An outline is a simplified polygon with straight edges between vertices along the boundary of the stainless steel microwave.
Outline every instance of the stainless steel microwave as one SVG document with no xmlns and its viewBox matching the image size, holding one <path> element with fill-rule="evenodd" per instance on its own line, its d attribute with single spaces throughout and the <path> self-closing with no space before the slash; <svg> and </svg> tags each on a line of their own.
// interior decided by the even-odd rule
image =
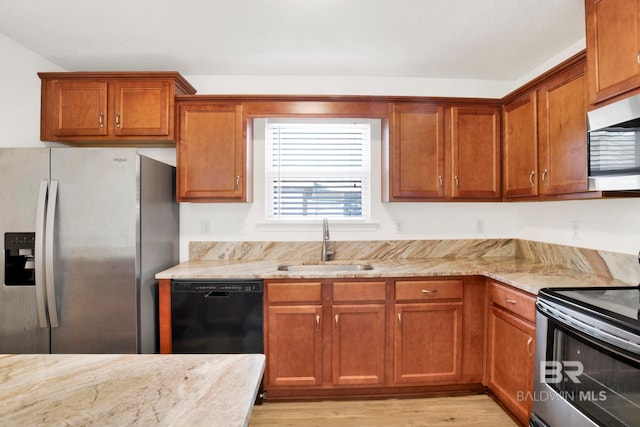
<svg viewBox="0 0 640 427">
<path fill-rule="evenodd" d="M 589 190 L 604 191 L 615 191 L 640 190 L 640 94 L 630 97 L 588 112 L 588 150 Z"/>
</svg>

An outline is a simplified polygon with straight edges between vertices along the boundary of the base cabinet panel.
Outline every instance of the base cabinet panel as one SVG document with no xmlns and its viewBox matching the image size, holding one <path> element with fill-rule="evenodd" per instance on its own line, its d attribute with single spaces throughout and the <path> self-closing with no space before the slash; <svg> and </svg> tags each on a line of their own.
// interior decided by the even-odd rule
<svg viewBox="0 0 640 427">
<path fill-rule="evenodd" d="M 462 324 L 462 302 L 457 303 L 401 304 L 396 304 L 396 316 L 397 328 L 394 349 L 394 381 L 399 384 L 408 383 L 424 383 L 456 380 L 460 378 L 461 372 Z"/>
<path fill-rule="evenodd" d="M 322 327 L 321 322 L 322 306 L 270 306 L 268 310 L 268 321 L 269 327 L 267 337 L 267 368 L 268 384 L 276 386 L 310 386 L 322 384 Z"/>
<path fill-rule="evenodd" d="M 332 383 L 338 385 L 352 384 L 365 385 L 380 385 L 384 384 L 385 350 L 386 335 L 385 320 L 385 304 L 371 304 L 369 305 L 354 305 L 334 306 L 332 310 L 332 319 L 334 324 L 332 334 Z"/>
<path fill-rule="evenodd" d="M 489 286 L 489 298 L 488 311 L 486 368 L 487 374 L 487 385 L 513 415 L 524 424 L 528 424 L 532 405 L 534 366 L 535 332 L 535 325 L 531 320 L 535 311 L 535 298 L 506 286 L 491 282 Z"/>
</svg>

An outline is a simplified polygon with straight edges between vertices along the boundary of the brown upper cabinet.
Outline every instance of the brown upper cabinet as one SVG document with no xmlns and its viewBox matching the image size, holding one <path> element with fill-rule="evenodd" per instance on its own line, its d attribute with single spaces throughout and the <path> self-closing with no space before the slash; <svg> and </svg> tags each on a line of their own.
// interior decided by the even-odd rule
<svg viewBox="0 0 640 427">
<path fill-rule="evenodd" d="M 250 202 L 252 198 L 252 180 L 251 143 L 250 132 L 245 132 L 242 103 L 233 102 L 207 101 L 199 97 L 185 97 L 177 102 L 178 118 L 177 163 L 177 201 L 208 202 Z"/>
<path fill-rule="evenodd" d="M 537 118 L 537 110 L 536 106 L 537 98 L 534 90 L 514 100 L 506 103 L 503 108 L 503 117 L 504 129 L 503 133 L 504 167 L 503 183 L 504 189 L 503 193 L 506 198 L 536 196 L 537 192 L 537 130 L 536 126 Z"/>
<path fill-rule="evenodd" d="M 556 76 L 544 84 L 537 92 L 538 121 L 539 193 L 551 195 L 558 194 L 578 193 L 588 191 L 587 144 L 587 128 L 586 115 L 587 111 L 585 67 L 584 63 L 580 63 Z"/>
<path fill-rule="evenodd" d="M 500 200 L 500 111 L 498 107 L 478 105 L 458 106 L 448 106 L 442 103 L 419 103 L 390 103 L 389 140 L 383 151 L 385 161 L 383 183 L 383 201 L 389 202 L 398 201 L 476 200 Z"/>
<path fill-rule="evenodd" d="M 452 199 L 471 200 L 499 200 L 501 195 L 500 114 L 500 108 L 489 106 L 455 106 L 447 109 L 447 124 L 446 153 L 450 155 L 450 172 L 445 169 L 445 176 L 449 177 L 445 182 L 445 188 Z"/>
<path fill-rule="evenodd" d="M 506 199 L 528 198 L 585 197 L 600 197 L 600 192 L 588 193 L 587 168 L 587 143 L 585 63 L 579 57 L 571 65 L 551 74 L 524 93 L 510 99 L 503 105 L 503 194 Z"/>
<path fill-rule="evenodd" d="M 589 82 L 589 101 L 592 105 L 640 87 L 640 0 L 585 0 L 587 57 Z"/>
<path fill-rule="evenodd" d="M 434 199 L 440 199 L 444 197 L 444 108 L 436 103 L 392 103 L 390 107 L 389 134 L 388 146 L 383 149 L 386 164 L 383 168 L 384 178 L 383 201 L 391 202 L 396 201 L 416 201 Z"/>
<path fill-rule="evenodd" d="M 39 73 L 42 83 L 41 120 L 41 140 L 67 143 L 73 145 L 171 145 L 175 142 L 174 123 L 174 100 L 176 95 L 195 94 L 195 89 L 178 73 L 173 72 L 123 73 L 97 73 L 74 72 L 70 73 Z"/>
</svg>

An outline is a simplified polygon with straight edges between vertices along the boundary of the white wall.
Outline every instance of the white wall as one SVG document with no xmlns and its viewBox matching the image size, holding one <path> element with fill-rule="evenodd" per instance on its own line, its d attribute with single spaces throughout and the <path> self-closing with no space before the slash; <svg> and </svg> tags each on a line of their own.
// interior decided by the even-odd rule
<svg viewBox="0 0 640 427">
<path fill-rule="evenodd" d="M 636 212 L 640 211 L 640 199 L 531 203 L 415 203 L 375 204 L 373 213 L 376 225 L 357 227 L 332 223 L 332 238 L 338 240 L 464 238 L 515 237 L 634 254 L 640 245 L 640 221 L 634 221 Z M 489 82 L 418 79 L 324 77 L 316 76 L 192 76 L 188 78 L 201 94 L 207 93 L 356 94 L 378 95 L 500 97 L 585 47 L 583 41 L 562 52 L 516 82 Z M 64 71 L 59 67 L 0 34 L 0 57 L 4 58 L 1 68 L 0 91 L 0 146 L 22 147 L 43 145 L 39 140 L 40 81 L 36 74 L 40 71 Z M 265 225 L 261 220 L 262 206 L 258 193 L 254 204 L 181 204 L 181 259 L 188 258 L 188 242 L 192 240 L 314 240 L 320 238 L 320 225 L 279 227 Z M 478 232 L 478 220 L 483 223 L 484 232 Z M 577 235 L 573 231 L 576 220 L 578 228 Z M 379 170 L 373 180 L 378 183 Z M 258 180 L 256 189 L 262 185 Z"/>
<path fill-rule="evenodd" d="M 35 146 L 43 146 L 39 139 L 40 103 L 40 80 L 36 72 L 47 71 L 62 71 L 62 69 L 49 61 L 16 43 L 0 33 L 0 56 L 2 60 L 0 84 L 0 92 L 2 96 L 0 103 L 0 147 Z"/>
</svg>

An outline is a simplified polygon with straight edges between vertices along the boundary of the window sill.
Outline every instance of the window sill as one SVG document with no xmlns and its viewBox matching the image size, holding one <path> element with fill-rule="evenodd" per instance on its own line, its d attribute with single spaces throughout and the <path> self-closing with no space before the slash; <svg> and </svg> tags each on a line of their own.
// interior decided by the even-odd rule
<svg viewBox="0 0 640 427">
<path fill-rule="evenodd" d="M 277 220 L 260 222 L 255 224 L 256 229 L 262 231 L 314 231 L 322 228 L 322 220 L 314 219 L 312 220 Z M 380 224 L 375 222 L 338 220 L 340 219 L 333 220 L 329 219 L 329 226 L 331 231 L 336 230 L 343 231 L 366 232 L 375 231 L 380 229 Z"/>
</svg>

